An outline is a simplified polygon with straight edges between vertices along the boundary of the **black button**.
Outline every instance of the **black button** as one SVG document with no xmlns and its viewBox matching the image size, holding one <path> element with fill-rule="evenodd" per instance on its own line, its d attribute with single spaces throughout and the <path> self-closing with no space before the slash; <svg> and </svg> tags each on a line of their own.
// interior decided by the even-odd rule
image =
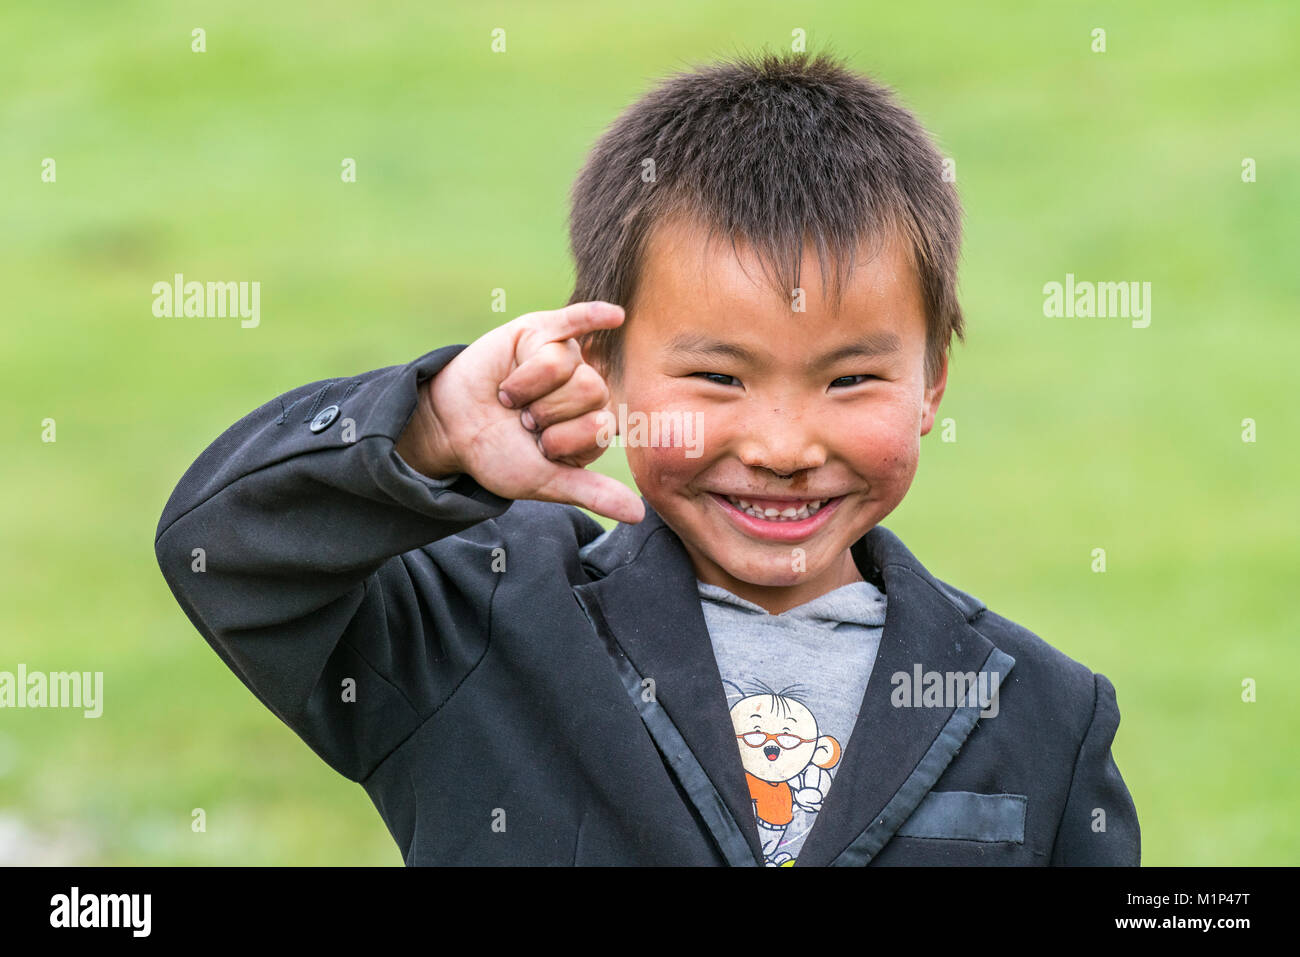
<svg viewBox="0 0 1300 957">
<path fill-rule="evenodd" d="M 340 411 L 338 405 L 331 405 L 321 410 L 311 422 L 310 427 L 311 431 L 318 433 L 326 429 L 337 419 Z"/>
</svg>

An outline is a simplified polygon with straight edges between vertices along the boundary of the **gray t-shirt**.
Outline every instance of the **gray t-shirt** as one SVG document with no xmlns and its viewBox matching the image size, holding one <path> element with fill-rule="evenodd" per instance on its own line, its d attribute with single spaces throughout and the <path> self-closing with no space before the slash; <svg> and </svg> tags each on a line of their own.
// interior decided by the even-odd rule
<svg viewBox="0 0 1300 957">
<path fill-rule="evenodd" d="M 886 595 L 866 581 L 848 584 L 776 616 L 718 586 L 697 582 L 701 604 L 727 698 L 767 864 L 773 866 L 792 865 L 822 805 L 852 731 L 878 651 L 886 612 Z"/>
</svg>

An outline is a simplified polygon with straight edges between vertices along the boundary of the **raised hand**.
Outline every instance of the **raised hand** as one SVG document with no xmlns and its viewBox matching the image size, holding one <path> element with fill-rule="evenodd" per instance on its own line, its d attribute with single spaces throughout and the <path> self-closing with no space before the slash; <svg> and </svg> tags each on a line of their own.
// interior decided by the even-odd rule
<svg viewBox="0 0 1300 957">
<path fill-rule="evenodd" d="M 619 326 L 625 317 L 621 306 L 597 301 L 576 303 L 557 310 L 525 314 L 481 336 L 421 387 L 417 410 L 397 443 L 397 451 L 410 466 L 434 478 L 466 473 L 486 489 L 505 498 L 560 502 L 579 506 L 619 521 L 634 523 L 644 519 L 644 507 L 639 497 L 622 483 L 585 468 L 605 451 L 597 441 L 602 424 L 610 433 L 613 416 L 604 408 L 611 394 L 601 374 L 583 359 L 577 339 L 589 332 Z"/>
</svg>

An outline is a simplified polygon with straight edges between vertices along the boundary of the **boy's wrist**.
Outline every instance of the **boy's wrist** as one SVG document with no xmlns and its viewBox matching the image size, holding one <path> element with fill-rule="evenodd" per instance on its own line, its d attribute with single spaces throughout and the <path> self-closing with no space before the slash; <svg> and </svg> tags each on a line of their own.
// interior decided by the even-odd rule
<svg viewBox="0 0 1300 957">
<path fill-rule="evenodd" d="M 446 432 L 438 418 L 432 402 L 432 384 L 436 376 L 419 383 L 416 409 L 395 444 L 395 451 L 412 469 L 432 479 L 443 479 L 465 472 L 455 456 Z"/>
</svg>

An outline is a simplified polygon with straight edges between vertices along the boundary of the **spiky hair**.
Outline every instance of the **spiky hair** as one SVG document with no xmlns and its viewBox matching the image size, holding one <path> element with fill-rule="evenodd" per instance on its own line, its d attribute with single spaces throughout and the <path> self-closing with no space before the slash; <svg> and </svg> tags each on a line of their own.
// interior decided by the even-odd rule
<svg viewBox="0 0 1300 957">
<path fill-rule="evenodd" d="M 569 237 L 577 275 L 571 302 L 599 299 L 624 305 L 628 322 L 634 322 L 637 286 L 649 239 L 657 227 L 679 216 L 733 242 L 742 237 L 752 245 L 768 280 L 787 298 L 797 286 L 806 243 L 814 243 L 825 287 L 829 266 L 834 267 L 829 299 L 837 303 L 863 242 L 874 250 L 893 237 L 901 239 L 919 278 L 927 318 L 926 382 L 933 385 L 954 335 L 964 341 L 963 318 L 956 291 L 962 212 L 954 185 L 944 180 L 942 158 L 916 117 L 896 101 L 893 92 L 828 55 L 762 53 L 735 57 L 669 77 L 625 110 L 597 141 L 573 187 Z M 622 372 L 622 327 L 591 334 L 587 345 L 615 379 Z M 652 160 L 653 176 L 642 175 Z"/>
</svg>

